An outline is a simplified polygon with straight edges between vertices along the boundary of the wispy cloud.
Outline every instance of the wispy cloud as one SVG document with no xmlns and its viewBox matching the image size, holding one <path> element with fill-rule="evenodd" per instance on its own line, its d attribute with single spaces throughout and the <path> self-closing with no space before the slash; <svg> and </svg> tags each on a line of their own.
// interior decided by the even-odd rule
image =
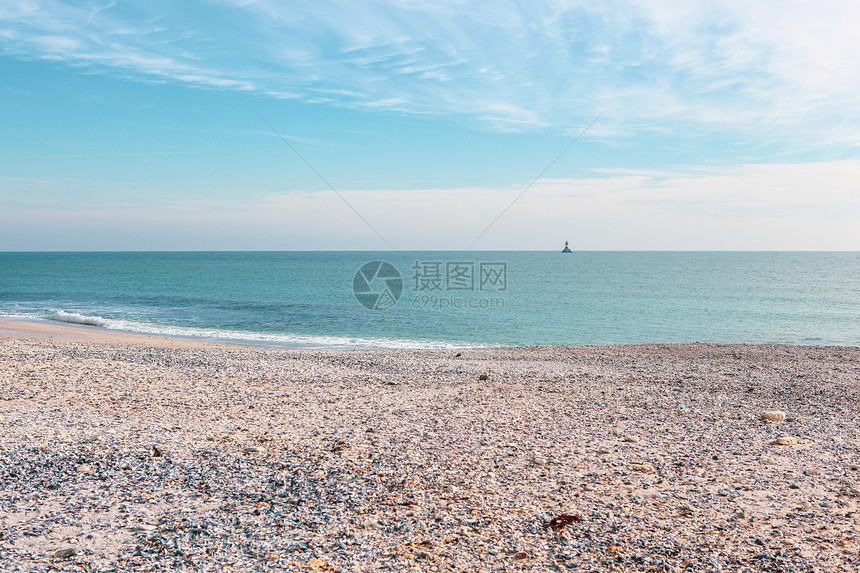
<svg viewBox="0 0 860 573">
<path fill-rule="evenodd" d="M 325 0 L 311 3 L 213 0 L 204 5 L 181 5 L 9 0 L 0 7 L 0 50 L 11 56 L 57 60 L 156 79 L 348 106 L 470 118 L 494 129 L 521 130 L 580 126 L 599 109 L 610 109 L 603 122 L 606 132 L 629 135 L 645 131 L 740 130 L 760 138 L 814 140 L 819 145 L 856 145 L 860 140 L 860 38 L 854 27 L 860 16 L 859 4 L 840 0 L 821 5 L 805 2 L 681 2 L 632 0 L 586 3 L 577 0 L 498 4 L 463 1 L 383 1 L 356 3 Z"/>
<path fill-rule="evenodd" d="M 151 152 L 127 152 L 105 153 L 84 153 L 64 154 L 32 155 L 21 158 L 24 159 L 32 159 L 51 158 L 55 159 L 64 158 L 98 158 L 121 157 L 137 157 L 160 156 L 187 155 L 193 153 L 188 151 L 153 151 Z"/>
<path fill-rule="evenodd" d="M 856 222 L 860 216 L 860 161 L 834 161 L 799 165 L 759 164 L 700 174 L 663 172 L 640 174 L 619 173 L 609 177 L 540 180 L 474 246 L 480 249 L 546 249 L 568 239 L 583 249 L 671 249 L 740 250 L 795 249 L 801 250 L 860 249 Z M 97 248 L 111 232 L 129 243 L 120 247 L 136 249 L 181 248 L 316 249 L 379 249 L 385 247 L 333 191 L 270 193 L 257 202 L 244 199 L 150 199 L 102 201 L 99 196 L 84 204 L 63 191 L 70 183 L 55 180 L 56 199 L 19 193 L 31 185 L 44 187 L 47 182 L 0 178 L 0 196 L 9 207 L 0 213 L 0 244 L 37 248 L 45 227 L 53 228 L 55 237 L 67 238 L 69 248 Z M 485 227 L 522 189 L 516 187 L 494 188 L 472 187 L 455 189 L 343 190 L 339 192 L 397 249 L 465 249 L 474 238 L 475 230 Z M 77 181 L 80 188 L 92 188 L 100 182 Z M 106 195 L 116 185 L 101 183 Z M 826 178 L 832 183 L 823 189 L 819 183 Z"/>
</svg>

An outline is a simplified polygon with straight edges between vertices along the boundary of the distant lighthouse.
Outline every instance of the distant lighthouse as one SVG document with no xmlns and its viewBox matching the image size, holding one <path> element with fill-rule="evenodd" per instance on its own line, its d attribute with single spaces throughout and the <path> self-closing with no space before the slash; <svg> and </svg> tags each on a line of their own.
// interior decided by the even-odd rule
<svg viewBox="0 0 860 573">
<path fill-rule="evenodd" d="M 562 253 L 570 253 L 572 252 L 570 248 L 569 247 L 568 241 L 565 241 L 564 250 L 563 248 Z"/>
</svg>

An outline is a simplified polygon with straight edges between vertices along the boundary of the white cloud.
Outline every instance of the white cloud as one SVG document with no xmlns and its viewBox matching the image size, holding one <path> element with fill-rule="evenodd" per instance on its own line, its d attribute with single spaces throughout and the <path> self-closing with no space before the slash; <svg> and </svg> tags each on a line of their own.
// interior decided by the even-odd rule
<svg viewBox="0 0 860 573">
<path fill-rule="evenodd" d="M 691 174 L 654 173 L 538 182 L 474 245 L 478 249 L 553 249 L 568 239 L 579 249 L 828 250 L 860 250 L 860 161 L 839 161 L 800 165 L 749 165 L 722 172 Z M 108 236 L 117 249 L 386 249 L 385 245 L 334 192 L 272 194 L 262 201 L 169 201 L 152 204 L 81 204 L 31 199 L 19 194 L 0 215 L 0 247 L 56 249 L 59 240 L 66 248 L 103 249 Z M 465 249 L 523 189 L 512 188 L 406 189 L 391 191 L 340 191 L 342 196 L 396 249 Z M 27 182 L 0 180 L 0 189 L 21 189 Z"/>
<path fill-rule="evenodd" d="M 121 69 L 152 77 L 227 89 L 251 90 L 317 99 L 320 92 L 346 96 L 325 101 L 353 106 L 358 105 L 416 113 L 461 114 L 479 119 L 496 128 L 514 129 L 581 124 L 601 108 L 611 109 L 604 121 L 612 131 L 631 133 L 644 123 L 694 122 L 712 128 L 761 130 L 772 128 L 780 139 L 796 129 L 823 142 L 857 141 L 860 95 L 860 35 L 855 33 L 860 5 L 845 0 L 822 5 L 805 2 L 676 2 L 645 0 L 615 0 L 607 3 L 563 2 L 491 5 L 473 2 L 380 1 L 364 4 L 324 1 L 306 4 L 271 2 L 212 2 L 210 11 L 158 13 L 166 6 L 112 4 L 82 6 L 58 0 L 6 2 L 0 11 L 6 29 L 0 36 L 0 49 L 13 53 Z"/>
</svg>

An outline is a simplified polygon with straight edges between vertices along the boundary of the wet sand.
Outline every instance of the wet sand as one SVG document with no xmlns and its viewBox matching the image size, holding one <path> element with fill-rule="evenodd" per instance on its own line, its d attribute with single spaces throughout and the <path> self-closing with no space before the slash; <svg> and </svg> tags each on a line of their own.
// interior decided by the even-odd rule
<svg viewBox="0 0 860 573">
<path fill-rule="evenodd" d="M 860 348 L 701 344 L 440 350 L 296 350 L 222 345 L 56 325 L 0 321 L 0 559 L 4 571 L 90 570 L 313 571 L 841 571 L 858 569 L 860 476 Z M 762 411 L 783 410 L 785 421 L 762 421 Z"/>
</svg>

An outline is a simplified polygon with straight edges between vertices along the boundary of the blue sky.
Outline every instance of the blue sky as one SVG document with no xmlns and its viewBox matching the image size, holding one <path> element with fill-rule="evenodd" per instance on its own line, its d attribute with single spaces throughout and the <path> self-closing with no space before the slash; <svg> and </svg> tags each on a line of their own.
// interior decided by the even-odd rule
<svg viewBox="0 0 860 573">
<path fill-rule="evenodd" d="M 4 0 L 0 12 L 0 250 L 413 249 L 557 249 L 567 240 L 580 249 L 723 249 L 860 250 L 860 38 L 855 29 L 860 7 L 853 2 L 704 2 L 618 1 L 492 2 L 400 0 L 387 2 L 159 1 L 148 2 Z M 276 129 L 326 181 L 322 180 L 260 117 Z M 581 137 L 532 185 L 533 180 L 581 133 Z"/>
</svg>

